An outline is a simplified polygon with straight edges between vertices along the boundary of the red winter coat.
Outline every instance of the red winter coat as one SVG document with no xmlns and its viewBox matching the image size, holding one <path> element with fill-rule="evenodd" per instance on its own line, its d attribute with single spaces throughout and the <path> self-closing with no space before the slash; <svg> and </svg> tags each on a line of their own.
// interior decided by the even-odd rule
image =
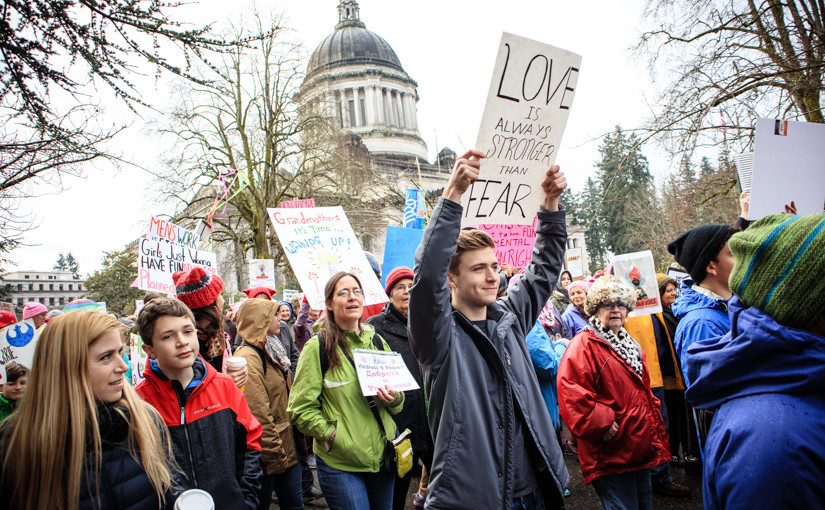
<svg viewBox="0 0 825 510">
<path fill-rule="evenodd" d="M 588 326 L 572 339 L 563 356 L 557 373 L 557 384 L 560 412 L 564 421 L 578 441 L 578 453 L 585 484 L 601 476 L 619 474 L 649 468 L 669 461 L 669 445 L 658 399 L 652 395 L 645 356 L 643 350 L 643 378 L 639 377 L 628 364 L 613 351 L 607 342 Z M 615 437 L 606 443 L 601 436 L 609 430 L 614 420 L 619 426 Z"/>
</svg>

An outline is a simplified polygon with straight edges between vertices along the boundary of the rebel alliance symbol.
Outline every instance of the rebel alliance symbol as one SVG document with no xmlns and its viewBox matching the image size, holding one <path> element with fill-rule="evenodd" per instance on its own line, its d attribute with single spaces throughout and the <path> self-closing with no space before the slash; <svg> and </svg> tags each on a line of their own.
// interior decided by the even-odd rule
<svg viewBox="0 0 825 510">
<path fill-rule="evenodd" d="M 35 328 L 29 324 L 24 322 L 23 323 L 12 326 L 7 333 L 7 340 L 10 345 L 14 347 L 23 347 L 29 344 L 34 339 Z M 25 327 L 25 332 L 23 329 Z"/>
</svg>

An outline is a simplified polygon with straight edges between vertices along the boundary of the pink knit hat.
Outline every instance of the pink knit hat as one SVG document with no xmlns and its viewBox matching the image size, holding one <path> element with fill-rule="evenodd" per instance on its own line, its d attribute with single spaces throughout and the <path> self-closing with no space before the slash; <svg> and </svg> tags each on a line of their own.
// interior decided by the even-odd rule
<svg viewBox="0 0 825 510">
<path fill-rule="evenodd" d="M 24 306 L 22 316 L 24 321 L 41 314 L 48 313 L 48 308 L 44 305 L 37 302 L 27 302 Z"/>
<path fill-rule="evenodd" d="M 574 288 L 581 288 L 586 294 L 589 290 L 591 284 L 583 280 L 573 281 L 567 288 L 568 294 Z"/>
</svg>

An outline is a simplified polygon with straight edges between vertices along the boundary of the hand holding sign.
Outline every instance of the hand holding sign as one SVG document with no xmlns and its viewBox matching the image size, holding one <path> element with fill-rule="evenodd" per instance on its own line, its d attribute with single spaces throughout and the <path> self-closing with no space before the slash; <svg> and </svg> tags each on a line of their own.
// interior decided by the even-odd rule
<svg viewBox="0 0 825 510">
<path fill-rule="evenodd" d="M 545 194 L 543 203 L 543 207 L 549 211 L 558 211 L 559 199 L 561 195 L 567 186 L 566 178 L 558 165 L 553 165 L 546 173 L 545 178 L 542 182 L 541 186 Z"/>
<path fill-rule="evenodd" d="M 455 202 L 460 203 L 461 197 L 472 184 L 478 179 L 481 162 L 481 159 L 485 157 L 482 151 L 471 149 L 456 161 L 450 178 L 441 196 Z"/>
</svg>

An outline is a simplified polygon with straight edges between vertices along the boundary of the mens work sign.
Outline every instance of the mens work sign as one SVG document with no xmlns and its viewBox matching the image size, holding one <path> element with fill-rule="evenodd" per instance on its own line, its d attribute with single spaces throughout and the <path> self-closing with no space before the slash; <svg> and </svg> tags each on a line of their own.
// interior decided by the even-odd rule
<svg viewBox="0 0 825 510">
<path fill-rule="evenodd" d="M 476 145 L 487 156 L 482 160 L 479 178 L 462 197 L 463 212 L 462 225 L 489 224 L 512 224 L 531 225 L 544 196 L 540 185 L 548 168 L 554 164 L 575 92 L 581 61 L 580 56 L 565 50 L 507 33 L 503 33 Z"/>
</svg>

